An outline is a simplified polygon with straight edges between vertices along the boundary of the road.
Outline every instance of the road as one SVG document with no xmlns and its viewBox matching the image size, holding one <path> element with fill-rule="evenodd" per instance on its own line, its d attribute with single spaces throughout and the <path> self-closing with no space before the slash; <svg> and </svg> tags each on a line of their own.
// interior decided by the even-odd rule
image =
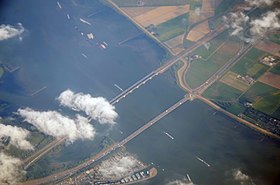
<svg viewBox="0 0 280 185">
<path fill-rule="evenodd" d="M 158 68 L 153 71 L 142 78 L 118 95 L 109 102 L 113 105 L 117 103 L 135 90 L 137 89 L 151 80 L 156 76 L 166 71 L 183 57 L 189 54 L 199 47 L 208 42 L 217 36 L 221 33 L 226 29 L 227 29 L 226 25 L 222 24 L 222 25 L 218 27 L 214 30 L 208 34 L 202 39 L 195 43 L 194 45 L 178 54 Z M 26 169 L 32 164 L 38 160 L 52 149 L 60 144 L 62 144 L 61 140 L 65 141 L 66 137 L 58 139 L 57 139 L 50 143 L 46 146 L 37 152 L 35 153 L 24 161 L 24 169 Z"/>
<path fill-rule="evenodd" d="M 240 58 L 242 58 L 253 46 L 253 44 L 249 44 L 241 50 L 237 56 L 233 58 L 212 76 L 204 84 L 197 88 L 188 95 L 187 95 L 176 103 L 167 109 L 147 123 L 138 129 L 120 142 L 113 145 L 100 152 L 82 164 L 68 170 L 60 172 L 50 176 L 43 178 L 25 182 L 21 185 L 34 185 L 48 183 L 52 182 L 58 179 L 62 179 L 68 177 L 77 172 L 96 161 L 106 156 L 120 147 L 123 146 L 143 132 L 150 127 L 156 123 L 161 119 L 176 109 L 184 103 L 192 98 L 193 95 L 198 96 L 203 93 L 203 91 L 209 87 L 229 70 L 231 66 L 238 62 Z M 134 88 L 136 83 L 136 88 L 139 83 L 144 84 L 143 82 L 145 82 L 155 75 L 159 75 L 155 73 L 150 73 L 153 75 L 148 75 L 144 77 L 145 81 L 140 80 L 130 87 L 128 91 L 125 92 L 128 92 Z M 119 96 L 111 101 L 112 104 L 114 104 L 124 97 L 122 97 L 128 93 L 124 93 L 123 95 Z M 165 67 L 161 67 L 157 70 L 165 70 Z"/>
<path fill-rule="evenodd" d="M 161 66 L 145 76 L 133 84 L 118 95 L 109 102 L 113 105 L 117 103 L 135 90 L 137 89 L 151 80 L 156 76 L 166 71 L 183 57 L 189 54 L 199 47 L 208 42 L 217 36 L 221 33 L 226 29 L 227 29 L 226 25 L 223 24 L 208 34 L 202 39 L 195 43 L 194 45 L 187 49 L 181 52 L 165 63 Z M 46 154 L 52 149 L 58 145 L 57 142 L 61 139 L 56 139 L 40 150 L 35 153 L 24 161 L 24 169 L 26 169 L 31 165 L 42 157 Z M 66 137 L 62 138 L 65 142 L 66 138 Z M 58 142 L 61 144 L 64 142 Z"/>
<path fill-rule="evenodd" d="M 223 66 L 213 75 L 203 84 L 196 88 L 192 90 L 192 94 L 196 94 L 200 95 L 209 87 L 220 78 L 225 75 L 226 72 L 234 65 L 245 55 L 246 55 L 248 51 L 253 48 L 254 44 L 255 44 L 259 41 L 256 41 L 253 43 L 248 44 L 239 51 L 238 54 L 231 59 Z"/>
<path fill-rule="evenodd" d="M 65 137 L 61 138 L 57 138 L 51 142 L 49 143 L 41 149 L 37 151 L 32 155 L 24 160 L 23 162 L 23 166 L 25 170 L 32 164 L 38 160 L 43 156 L 46 154 L 55 147 L 63 143 L 64 143 L 67 138 Z"/>
<path fill-rule="evenodd" d="M 161 119 L 175 110 L 191 98 L 187 95 L 180 100 L 176 103 L 167 109 L 165 110 L 143 126 L 138 129 L 127 137 L 118 143 L 116 143 L 99 152 L 99 153 L 89 159 L 85 162 L 75 167 L 55 174 L 39 179 L 32 180 L 21 183 L 21 185 L 36 185 L 50 183 L 55 181 L 61 179 L 68 177 L 88 166 L 93 163 L 101 159 L 117 149 L 123 146 L 133 139 L 139 135 L 147 129 L 156 123 Z"/>
<path fill-rule="evenodd" d="M 153 71 L 142 78 L 121 93 L 115 97 L 109 102 L 112 104 L 114 104 L 118 102 L 122 99 L 124 98 L 138 88 L 154 78 L 156 76 L 160 74 L 165 72 L 167 70 L 177 62 L 183 57 L 189 54 L 204 44 L 208 42 L 214 38 L 227 29 L 226 25 L 222 25 L 218 27 L 215 30 L 211 32 L 202 39 L 194 44 L 194 45 L 187 49 L 186 49 L 178 54 L 158 68 Z"/>
</svg>

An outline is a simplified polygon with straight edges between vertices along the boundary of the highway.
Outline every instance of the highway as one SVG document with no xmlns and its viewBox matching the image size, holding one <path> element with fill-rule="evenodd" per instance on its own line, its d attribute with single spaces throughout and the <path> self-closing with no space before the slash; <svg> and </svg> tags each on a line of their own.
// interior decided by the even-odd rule
<svg viewBox="0 0 280 185">
<path fill-rule="evenodd" d="M 85 162 L 75 167 L 55 174 L 39 179 L 32 180 L 21 183 L 21 185 L 36 185 L 50 183 L 55 181 L 61 179 L 68 177 L 88 166 L 93 163 L 101 159 L 117 149 L 123 146 L 133 139 L 139 135 L 147 129 L 156 123 L 161 119 L 175 110 L 191 98 L 187 95 L 186 94 L 183 98 L 173 105 L 161 113 L 141 127 L 121 141 L 112 145 L 101 151 L 89 159 Z"/>
<path fill-rule="evenodd" d="M 200 95 L 209 87 L 216 81 L 220 78 L 225 75 L 226 72 L 234 65 L 245 55 L 246 55 L 248 51 L 253 48 L 253 46 L 259 41 L 256 41 L 253 43 L 248 44 L 239 51 L 238 54 L 231 59 L 223 66 L 214 74 L 204 83 L 198 87 L 192 90 L 191 94 L 196 95 L 194 94 Z"/>
<path fill-rule="evenodd" d="M 115 97 L 109 102 L 112 104 L 114 104 L 118 102 L 122 99 L 124 98 L 138 88 L 154 78 L 156 76 L 160 74 L 165 72 L 167 70 L 177 62 L 183 57 L 189 54 L 204 44 L 208 42 L 214 38 L 227 29 L 226 25 L 222 25 L 218 27 L 213 31 L 206 35 L 204 39 L 202 39 L 194 44 L 194 45 L 187 49 L 186 49 L 178 54 L 158 68 L 153 71 L 145 76 L 141 79 L 137 81 L 137 82 L 133 84 L 121 93 Z"/>
<path fill-rule="evenodd" d="M 213 31 L 208 34 L 202 39 L 195 43 L 194 45 L 178 54 L 158 68 L 153 71 L 145 76 L 141 79 L 136 82 L 122 92 L 111 100 L 110 103 L 113 105 L 117 103 L 135 90 L 137 89 L 151 80 L 156 76 L 162 73 L 163 73 L 183 57 L 189 54 L 195 50 L 196 49 L 217 36 L 221 33 L 226 29 L 228 28 L 224 24 L 218 27 Z M 53 141 L 43 148 L 35 153 L 24 161 L 24 169 L 26 169 L 32 164 L 38 160 L 46 154 L 52 149 L 60 144 L 62 144 L 66 139 L 66 137 L 58 139 L 57 139 Z M 63 140 L 63 142 L 60 141 Z"/>
<path fill-rule="evenodd" d="M 41 149 L 37 151 L 32 155 L 24 160 L 23 163 L 23 167 L 25 170 L 32 164 L 38 160 L 43 156 L 46 154 L 55 147 L 63 143 L 64 143 L 67 138 L 65 137 L 61 138 L 56 138 L 56 139 L 49 143 Z"/>
<path fill-rule="evenodd" d="M 183 57 L 189 54 L 204 44 L 208 42 L 214 38 L 227 29 L 226 25 L 222 24 L 223 25 L 219 26 L 208 34 L 202 39 L 195 43 L 194 45 L 178 54 L 158 68 L 153 71 L 145 76 L 141 79 L 136 82 L 122 92 L 111 100 L 110 103 L 113 105 L 117 103 L 135 90 L 137 89 L 151 80 L 156 76 L 160 74 L 165 72 L 167 70 Z M 31 165 L 42 157 L 52 149 L 60 144 L 64 143 L 66 139 L 66 137 L 58 139 L 57 139 L 53 141 L 40 150 L 35 153 L 24 161 L 24 169 L 26 169 Z"/>
<path fill-rule="evenodd" d="M 150 121 L 138 129 L 123 140 L 120 142 L 119 142 L 118 146 L 123 146 L 136 137 L 150 127 L 156 123 L 164 117 L 176 109 L 187 101 L 191 99 L 190 98 L 188 95 L 185 95 L 184 98 L 183 98 L 173 105 L 167 109 L 165 110 Z"/>
<path fill-rule="evenodd" d="M 161 119 L 176 109 L 180 106 L 187 101 L 192 99 L 192 95 L 199 95 L 203 93 L 203 91 L 209 87 L 229 70 L 231 66 L 238 62 L 240 58 L 242 58 L 253 46 L 253 44 L 249 44 L 241 50 L 238 55 L 233 58 L 212 76 L 203 84 L 194 90 L 188 95 L 186 95 L 180 100 L 176 103 L 158 115 L 150 121 L 135 131 L 127 137 L 121 141 L 103 150 L 82 164 L 70 169 L 55 174 L 50 176 L 25 182 L 21 185 L 34 185 L 48 183 L 52 182 L 58 179 L 62 179 L 68 177 L 84 168 L 98 160 L 106 156 L 118 148 L 123 146 L 143 132 L 150 127 L 156 123 Z M 138 87 L 134 85 L 139 83 L 144 84 L 143 82 L 145 82 L 155 75 L 159 75 L 156 73 L 152 73 L 142 78 L 146 80 L 140 80 L 123 92 L 128 92 L 132 90 L 136 87 Z M 122 94 L 124 95 L 119 95 L 110 102 L 114 104 L 124 97 L 127 93 Z M 162 66 L 161 70 L 165 70 L 166 68 Z"/>
</svg>

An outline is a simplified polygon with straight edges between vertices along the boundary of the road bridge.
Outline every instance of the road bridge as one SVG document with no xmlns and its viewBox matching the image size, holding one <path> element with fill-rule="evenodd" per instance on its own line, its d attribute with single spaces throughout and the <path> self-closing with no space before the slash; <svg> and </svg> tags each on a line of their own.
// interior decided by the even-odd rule
<svg viewBox="0 0 280 185">
<path fill-rule="evenodd" d="M 167 109 L 165 110 L 154 118 L 138 129 L 121 141 L 110 146 L 95 155 L 89 159 L 85 162 L 75 167 L 55 174 L 39 179 L 32 180 L 21 183 L 21 185 L 36 185 L 49 183 L 65 178 L 69 177 L 75 173 L 76 173 L 84 168 L 101 159 L 108 155 L 117 149 L 123 146 L 129 142 L 149 128 L 153 125 L 176 109 L 189 100 L 190 100 L 190 96 L 186 94 L 183 98 Z"/>
</svg>

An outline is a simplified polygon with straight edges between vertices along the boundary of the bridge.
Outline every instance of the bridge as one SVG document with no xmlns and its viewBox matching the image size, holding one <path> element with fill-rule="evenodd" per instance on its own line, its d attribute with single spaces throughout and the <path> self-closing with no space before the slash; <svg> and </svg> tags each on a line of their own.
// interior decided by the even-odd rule
<svg viewBox="0 0 280 185">
<path fill-rule="evenodd" d="M 39 179 L 32 180 L 21 183 L 21 185 L 34 185 L 50 183 L 65 178 L 69 177 L 75 173 L 90 165 L 95 162 L 103 158 L 111 153 L 117 149 L 123 146 L 146 130 L 152 126 L 164 117 L 169 114 L 176 109 L 189 100 L 190 100 L 190 96 L 186 94 L 183 98 L 173 105 L 165 110 L 154 118 L 138 129 L 121 141 L 112 145 L 101 151 L 83 163 L 75 167 L 55 174 Z"/>
<path fill-rule="evenodd" d="M 211 32 L 208 34 L 202 39 L 197 42 L 192 46 L 187 49 L 186 49 L 178 54 L 158 68 L 153 71 L 142 78 L 115 97 L 109 102 L 112 104 L 113 104 L 117 103 L 135 90 L 137 89 L 146 83 L 151 80 L 156 76 L 165 72 L 166 71 L 183 57 L 189 54 L 198 48 L 211 40 L 227 29 L 226 25 L 222 25 L 216 28 L 216 30 Z"/>
<path fill-rule="evenodd" d="M 206 35 L 205 37 L 201 39 L 192 46 L 178 54 L 158 68 L 148 74 L 126 89 L 118 95 L 109 102 L 113 105 L 117 103 L 128 95 L 132 93 L 137 89 L 151 80 L 158 75 L 163 73 L 166 71 L 183 57 L 189 54 L 199 47 L 208 42 L 217 36 L 221 33 L 227 28 L 225 24 L 223 24 L 219 26 L 214 30 Z M 64 137 L 63 138 L 59 138 L 53 141 L 41 149 L 36 152 L 31 156 L 24 160 L 23 163 L 24 169 L 26 169 L 31 165 L 42 157 L 46 154 L 52 149 L 60 144 L 61 144 L 68 138 Z"/>
</svg>

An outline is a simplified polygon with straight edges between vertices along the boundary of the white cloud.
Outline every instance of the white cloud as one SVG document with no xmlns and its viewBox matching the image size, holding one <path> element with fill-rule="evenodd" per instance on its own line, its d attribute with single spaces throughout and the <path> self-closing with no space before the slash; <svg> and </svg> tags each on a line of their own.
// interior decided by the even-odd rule
<svg viewBox="0 0 280 185">
<path fill-rule="evenodd" d="M 194 11 L 197 16 L 198 14 L 198 17 L 201 13 L 201 8 L 200 7 L 196 7 Z"/>
<path fill-rule="evenodd" d="M 2 152 L 0 152 L 0 184 L 2 185 L 6 185 L 17 184 L 25 173 L 25 171 L 21 170 L 21 161 L 20 159 L 9 156 Z"/>
<path fill-rule="evenodd" d="M 251 28 L 250 29 L 251 34 L 253 35 L 264 36 L 266 32 L 275 30 L 280 29 L 280 20 L 279 18 L 280 14 L 280 10 L 278 9 L 277 9 L 273 11 L 269 11 L 262 15 L 260 19 L 256 19 L 251 21 L 250 24 Z"/>
<path fill-rule="evenodd" d="M 230 34 L 232 35 L 240 35 L 243 31 L 245 26 L 248 22 L 249 21 L 249 17 L 242 12 L 238 12 L 240 13 L 232 13 L 230 14 L 231 18 L 231 20 L 233 20 L 230 24 L 230 25 L 233 30 L 234 31 Z"/>
<path fill-rule="evenodd" d="M 89 122 L 89 120 L 79 115 L 78 114 L 75 120 L 74 120 L 62 115 L 59 113 L 55 111 L 41 111 L 43 112 L 33 110 L 29 108 L 24 108 L 26 109 L 19 109 L 18 112 L 25 120 L 26 121 L 35 126 L 40 131 L 48 135 L 50 135 L 56 137 L 64 137 L 66 136 L 70 142 L 73 142 L 78 139 L 93 139 L 95 135 L 95 130 Z"/>
<path fill-rule="evenodd" d="M 118 115 L 115 110 L 115 107 L 108 102 L 105 98 L 101 97 L 92 97 L 90 94 L 76 93 L 68 89 L 68 90 L 63 91 L 58 98 L 59 101 L 61 105 L 71 108 L 72 110 L 85 112 L 85 114 L 89 116 L 93 119 L 97 120 L 102 124 L 107 123 L 111 124 L 115 124 L 115 119 L 116 119 Z"/>
<path fill-rule="evenodd" d="M 113 177 L 117 179 L 125 176 L 129 173 L 133 171 L 133 169 L 137 164 L 137 160 L 134 158 L 130 156 L 126 156 L 119 159 L 113 161 L 109 160 L 104 161 L 100 164 L 99 171 L 105 179 L 106 178 L 111 178 Z"/>
<path fill-rule="evenodd" d="M 185 178 L 181 180 L 175 180 L 167 183 L 166 185 L 196 185 L 192 182 L 191 182 Z"/>
<path fill-rule="evenodd" d="M 232 171 L 232 175 L 234 179 L 235 180 L 239 182 L 241 183 L 239 184 L 242 184 L 247 183 L 245 184 L 252 182 L 250 177 L 242 172 L 240 169 L 235 169 L 233 170 Z"/>
<path fill-rule="evenodd" d="M 25 29 L 24 28 L 21 23 L 17 23 L 19 24 L 17 26 L 7 25 L 4 24 L 0 25 L 0 41 L 12 38 L 13 37 L 18 36 L 23 33 Z"/>
<path fill-rule="evenodd" d="M 230 26 L 233 30 L 231 34 L 232 35 L 238 36 L 243 40 L 248 41 L 253 40 L 249 38 L 245 38 L 243 32 L 244 28 L 249 27 L 249 29 L 250 33 L 253 38 L 262 37 L 268 32 L 271 31 L 279 30 L 280 28 L 280 20 L 279 18 L 280 14 L 280 10 L 278 9 L 277 9 L 273 11 L 269 11 L 264 14 L 262 14 L 260 18 L 257 18 L 253 20 L 251 20 L 248 16 L 241 12 L 237 13 L 232 13 L 230 14 L 231 20 Z M 230 19 L 225 19 L 228 20 Z"/>
<path fill-rule="evenodd" d="M 244 0 L 249 3 L 250 6 L 257 6 L 255 7 L 264 6 L 270 6 L 276 1 L 274 0 Z"/>
<path fill-rule="evenodd" d="M 21 149 L 26 150 L 33 150 L 33 147 L 30 142 L 25 139 L 29 136 L 29 131 L 26 130 L 22 128 L 14 126 L 6 125 L 4 125 L 0 123 L 0 138 L 3 137 L 10 137 L 10 144 L 11 144 Z"/>
</svg>

